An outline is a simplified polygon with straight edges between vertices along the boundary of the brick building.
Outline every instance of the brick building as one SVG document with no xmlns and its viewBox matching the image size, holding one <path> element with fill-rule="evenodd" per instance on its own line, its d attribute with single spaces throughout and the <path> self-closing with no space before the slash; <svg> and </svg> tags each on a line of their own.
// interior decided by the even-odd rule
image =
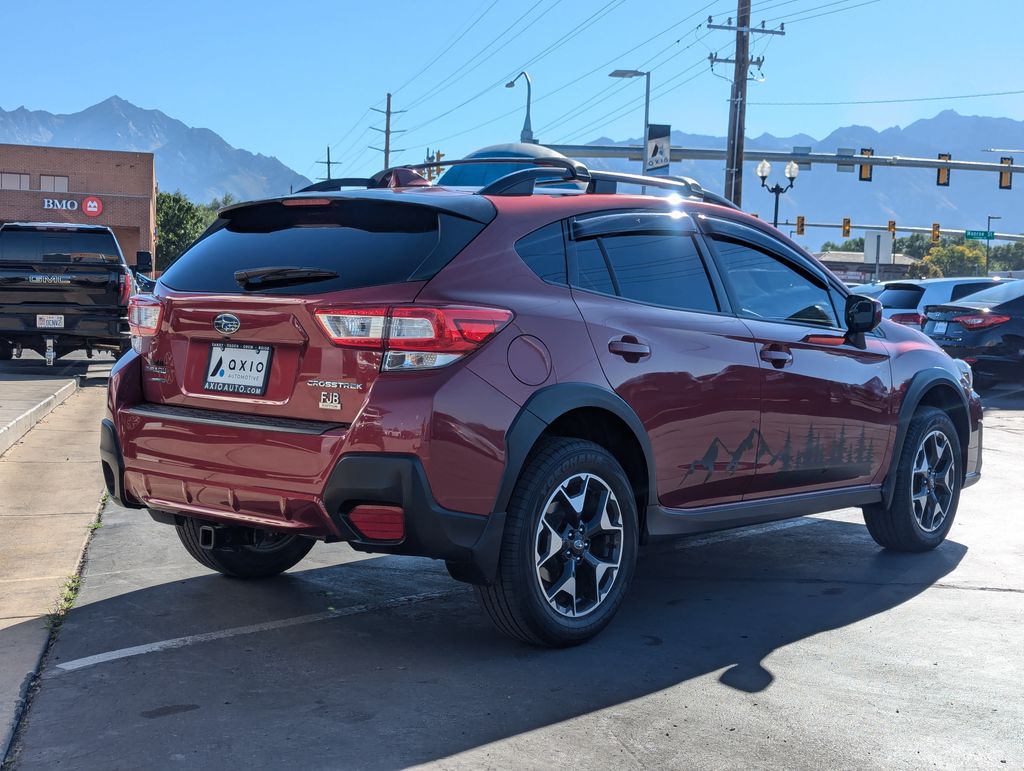
<svg viewBox="0 0 1024 771">
<path fill-rule="evenodd" d="M 78 149 L 22 145 L 0 144 L 0 222 L 68 222 L 105 225 L 111 227 L 129 264 L 134 264 L 137 250 L 155 252 L 156 202 L 156 185 L 153 153 Z"/>
</svg>

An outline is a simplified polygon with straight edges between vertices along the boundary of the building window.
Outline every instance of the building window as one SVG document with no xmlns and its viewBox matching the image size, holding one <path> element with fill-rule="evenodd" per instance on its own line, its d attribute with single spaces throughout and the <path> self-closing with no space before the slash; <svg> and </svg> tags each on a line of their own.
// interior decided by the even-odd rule
<svg viewBox="0 0 1024 771">
<path fill-rule="evenodd" d="M 0 172 L 0 189 L 11 190 L 29 190 L 29 175 L 20 173 Z"/>
<path fill-rule="evenodd" d="M 68 192 L 68 176 L 40 175 L 40 190 L 48 192 L 60 192 L 64 193 Z"/>
</svg>

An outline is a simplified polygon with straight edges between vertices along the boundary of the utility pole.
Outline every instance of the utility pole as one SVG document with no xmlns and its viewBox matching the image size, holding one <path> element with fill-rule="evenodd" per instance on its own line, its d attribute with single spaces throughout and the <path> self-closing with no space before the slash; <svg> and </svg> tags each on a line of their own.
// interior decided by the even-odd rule
<svg viewBox="0 0 1024 771">
<path fill-rule="evenodd" d="M 759 68 L 763 62 L 763 56 L 755 60 L 750 57 L 750 33 L 785 35 L 784 26 L 776 30 L 765 29 L 763 21 L 760 28 L 751 28 L 750 23 L 751 0 L 738 0 L 736 25 L 732 26 L 732 19 L 725 25 L 712 24 L 712 17 L 708 19 L 708 29 L 736 31 L 736 47 L 735 58 L 730 59 L 718 58 L 714 53 L 709 56 L 712 66 L 717 63 L 734 63 L 734 73 L 731 89 L 724 192 L 725 197 L 737 205 L 741 206 L 747 82 L 751 63 Z"/>
<path fill-rule="evenodd" d="M 383 152 L 384 158 L 384 169 L 390 168 L 391 142 L 391 136 L 395 133 L 403 133 L 403 130 L 395 130 L 391 128 L 391 119 L 393 115 L 405 112 L 404 110 L 396 111 L 392 111 L 392 95 L 390 92 L 386 94 L 386 108 L 382 110 L 378 108 L 370 108 L 385 115 L 385 127 L 382 129 L 375 127 L 370 127 L 374 130 L 383 133 L 384 137 L 384 144 L 383 148 L 369 146 L 372 149 Z M 394 152 L 402 152 L 400 149 Z"/>
<path fill-rule="evenodd" d="M 327 161 L 317 161 L 318 164 L 326 165 L 326 169 L 327 177 L 318 179 L 330 181 L 332 178 L 331 171 L 332 165 L 339 165 L 339 162 L 332 162 L 331 157 L 331 147 L 327 146 Z"/>
</svg>

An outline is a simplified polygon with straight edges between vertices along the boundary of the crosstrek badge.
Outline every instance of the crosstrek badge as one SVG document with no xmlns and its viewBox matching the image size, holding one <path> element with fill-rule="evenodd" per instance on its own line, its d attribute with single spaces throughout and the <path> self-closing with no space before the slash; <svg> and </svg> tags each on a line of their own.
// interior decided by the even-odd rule
<svg viewBox="0 0 1024 771">
<path fill-rule="evenodd" d="M 89 196 L 82 200 L 81 209 L 88 217 L 96 217 L 103 213 L 103 203 L 97 196 Z"/>
</svg>

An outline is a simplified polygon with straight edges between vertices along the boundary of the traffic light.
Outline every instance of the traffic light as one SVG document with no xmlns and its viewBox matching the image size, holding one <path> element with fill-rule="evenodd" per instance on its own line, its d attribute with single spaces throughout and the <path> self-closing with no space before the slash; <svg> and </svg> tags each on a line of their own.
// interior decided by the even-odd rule
<svg viewBox="0 0 1024 771">
<path fill-rule="evenodd" d="M 933 223 L 931 230 L 931 243 L 940 243 L 940 223 Z"/>
<path fill-rule="evenodd" d="M 896 233 L 896 220 L 889 220 L 887 227 L 889 233 L 894 237 Z"/>
<path fill-rule="evenodd" d="M 444 153 L 438 150 L 439 151 L 435 151 L 434 158 L 434 162 L 440 163 L 445 155 Z M 442 171 L 441 167 L 437 167 L 434 172 L 440 177 Z"/>
<path fill-rule="evenodd" d="M 849 238 L 850 234 L 851 226 L 851 221 L 848 217 L 842 219 L 842 234 L 843 238 Z"/>
<path fill-rule="evenodd" d="M 950 169 L 941 167 L 937 169 L 936 185 L 940 186 L 949 186 L 950 178 Z M 940 153 L 938 156 L 938 160 L 943 161 L 947 161 L 951 160 L 951 154 L 947 153 Z"/>
<path fill-rule="evenodd" d="M 868 182 L 872 181 L 872 166 L 868 164 L 863 164 L 859 166 L 858 176 L 859 180 Z M 869 157 L 873 156 L 873 148 L 861 148 L 860 155 Z"/>
<path fill-rule="evenodd" d="M 796 235 L 801 236 L 805 235 L 805 217 L 802 215 L 798 215 L 796 219 Z"/>
<path fill-rule="evenodd" d="M 428 167 L 421 170 L 420 171 L 421 176 L 432 182 L 436 175 L 435 169 L 432 167 Z M 426 155 L 424 163 L 433 163 L 433 155 L 427 147 Z"/>
<path fill-rule="evenodd" d="M 1008 171 L 999 173 L 999 189 L 1004 190 L 1012 189 L 1012 173 Z M 1000 164 L 1008 166 L 1013 165 L 1013 157 L 1000 157 Z"/>
</svg>

